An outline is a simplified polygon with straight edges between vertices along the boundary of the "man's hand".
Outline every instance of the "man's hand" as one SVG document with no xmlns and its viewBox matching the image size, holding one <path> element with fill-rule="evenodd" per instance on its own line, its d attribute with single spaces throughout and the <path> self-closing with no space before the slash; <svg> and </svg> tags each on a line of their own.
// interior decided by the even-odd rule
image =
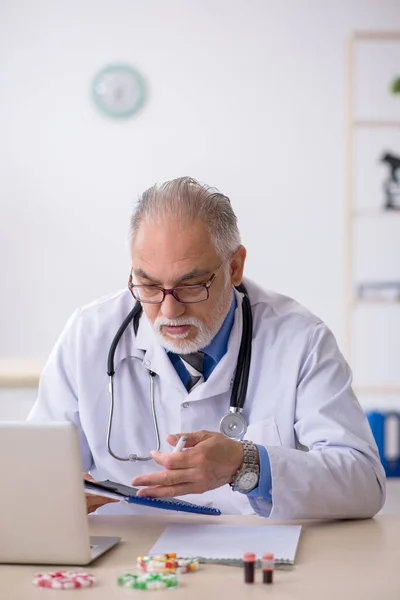
<svg viewBox="0 0 400 600">
<path fill-rule="evenodd" d="M 89 493 L 85 493 L 86 500 L 87 506 L 87 514 L 92 513 L 100 507 L 108 503 L 117 502 L 119 500 L 108 498 L 102 496 Z M 82 473 L 83 479 L 90 481 L 96 481 L 87 473 Z"/>
<path fill-rule="evenodd" d="M 132 482 L 133 486 L 146 486 L 138 492 L 138 496 L 146 496 L 155 498 L 177 496 L 188 494 L 198 494 L 224 485 L 231 482 L 234 476 L 242 465 L 244 456 L 242 444 L 219 433 L 207 431 L 199 431 L 189 434 L 179 434 L 166 436 L 168 443 L 175 446 L 182 435 L 187 435 L 186 449 L 176 453 L 167 453 L 152 451 L 151 456 L 158 464 L 165 467 L 164 471 L 140 475 L 134 478 Z"/>
</svg>

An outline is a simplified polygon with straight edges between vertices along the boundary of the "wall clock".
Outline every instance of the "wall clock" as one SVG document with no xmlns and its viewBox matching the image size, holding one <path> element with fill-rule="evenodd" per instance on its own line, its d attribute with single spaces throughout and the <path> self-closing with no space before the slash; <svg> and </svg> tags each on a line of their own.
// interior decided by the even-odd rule
<svg viewBox="0 0 400 600">
<path fill-rule="evenodd" d="M 145 83 L 143 78 L 135 69 L 128 65 L 122 64 L 115 64 L 104 67 L 95 76 L 92 83 L 92 95 L 96 106 L 102 113 L 110 117 L 121 118 L 126 118 L 131 116 L 139 110 L 143 104 L 145 99 Z"/>
</svg>

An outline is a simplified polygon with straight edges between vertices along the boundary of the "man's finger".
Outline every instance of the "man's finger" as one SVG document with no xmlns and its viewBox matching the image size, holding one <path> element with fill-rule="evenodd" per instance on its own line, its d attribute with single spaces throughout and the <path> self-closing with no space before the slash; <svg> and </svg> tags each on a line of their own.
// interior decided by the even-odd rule
<svg viewBox="0 0 400 600">
<path fill-rule="evenodd" d="M 136 487 L 137 486 L 169 486 L 194 481 L 194 469 L 182 469 L 180 470 L 167 470 L 146 474 L 139 475 L 132 480 L 132 486 Z"/>
<path fill-rule="evenodd" d="M 181 436 L 182 435 L 186 435 L 188 434 L 168 434 L 166 438 L 167 442 L 172 446 L 176 446 Z"/>
<path fill-rule="evenodd" d="M 189 494 L 197 494 L 202 493 L 207 490 L 204 487 L 204 483 L 183 483 L 178 485 L 172 486 L 163 486 L 147 487 L 140 490 L 137 495 L 141 497 L 158 498 L 174 497 Z"/>
<path fill-rule="evenodd" d="M 87 510 L 88 514 L 93 512 L 105 504 L 109 503 L 118 502 L 118 500 L 116 499 L 107 498 L 91 494 L 85 494 L 86 498 Z"/>
<path fill-rule="evenodd" d="M 155 462 L 161 466 L 169 470 L 182 469 L 188 469 L 191 465 L 191 458 L 187 453 L 183 452 L 171 453 L 172 452 L 167 453 L 158 451 L 151 451 L 150 454 Z"/>
<path fill-rule="evenodd" d="M 187 442 L 186 440 L 185 448 L 194 447 L 199 443 L 215 435 L 215 432 L 202 430 L 190 433 L 184 433 L 172 434 L 168 435 L 166 439 L 170 445 L 174 446 L 177 444 L 180 437 L 185 436 L 187 437 Z"/>
</svg>

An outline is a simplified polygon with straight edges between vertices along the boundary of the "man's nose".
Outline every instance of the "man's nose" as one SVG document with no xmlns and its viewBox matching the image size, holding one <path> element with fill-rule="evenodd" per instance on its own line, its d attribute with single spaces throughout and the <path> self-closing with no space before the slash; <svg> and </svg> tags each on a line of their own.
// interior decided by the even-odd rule
<svg viewBox="0 0 400 600">
<path fill-rule="evenodd" d="M 179 302 L 174 298 L 172 294 L 167 294 L 161 306 L 161 314 L 165 317 L 169 319 L 173 319 L 183 315 L 185 312 L 185 305 Z"/>
</svg>

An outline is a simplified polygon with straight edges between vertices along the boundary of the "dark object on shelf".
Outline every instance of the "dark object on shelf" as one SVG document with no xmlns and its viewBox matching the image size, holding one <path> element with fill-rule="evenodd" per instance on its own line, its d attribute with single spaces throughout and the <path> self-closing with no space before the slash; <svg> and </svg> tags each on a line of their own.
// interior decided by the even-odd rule
<svg viewBox="0 0 400 600">
<path fill-rule="evenodd" d="M 385 153 L 380 160 L 387 165 L 389 169 L 389 177 L 383 182 L 383 186 L 385 194 L 385 202 L 384 209 L 400 209 L 400 182 L 398 176 L 398 171 L 400 168 L 400 157 L 390 153 Z"/>
<path fill-rule="evenodd" d="M 394 301 L 400 301 L 400 280 L 398 281 L 365 282 L 357 285 L 357 297 L 362 300 Z"/>
<path fill-rule="evenodd" d="M 394 81 L 392 83 L 390 87 L 392 93 L 395 94 L 400 94 L 400 77 L 396 77 Z"/>
</svg>

